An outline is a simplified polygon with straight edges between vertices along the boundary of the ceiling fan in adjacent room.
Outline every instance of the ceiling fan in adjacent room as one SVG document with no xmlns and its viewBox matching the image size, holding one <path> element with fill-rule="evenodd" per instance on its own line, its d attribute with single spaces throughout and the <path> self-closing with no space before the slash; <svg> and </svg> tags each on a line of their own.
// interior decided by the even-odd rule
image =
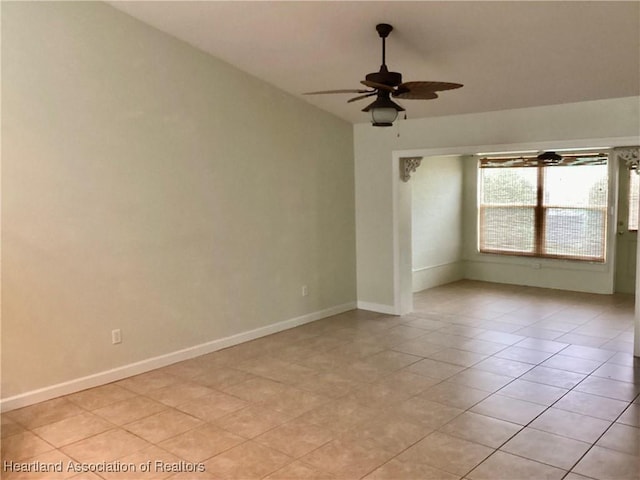
<svg viewBox="0 0 640 480">
<path fill-rule="evenodd" d="M 348 101 L 349 103 L 370 97 L 377 96 L 376 100 L 361 111 L 371 113 L 372 126 L 391 126 L 397 117 L 398 112 L 406 110 L 390 98 L 428 100 L 439 98 L 436 92 L 460 88 L 463 84 L 445 82 L 427 81 L 402 82 L 402 73 L 388 71 L 386 64 L 385 40 L 394 28 L 388 24 L 377 24 L 376 29 L 382 41 L 382 64 L 378 72 L 369 73 L 361 83 L 370 89 L 350 89 L 307 92 L 306 95 L 324 94 L 355 93 L 360 94 Z"/>
</svg>

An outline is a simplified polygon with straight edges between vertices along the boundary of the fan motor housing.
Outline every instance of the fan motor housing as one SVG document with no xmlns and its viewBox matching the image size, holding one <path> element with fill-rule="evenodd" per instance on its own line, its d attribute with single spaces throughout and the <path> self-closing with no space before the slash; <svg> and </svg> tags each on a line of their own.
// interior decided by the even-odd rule
<svg viewBox="0 0 640 480">
<path fill-rule="evenodd" d="M 400 85 L 402 82 L 402 75 L 397 72 L 392 72 L 381 70 L 382 71 L 367 74 L 365 78 L 368 81 L 379 83 L 393 87 Z"/>
</svg>

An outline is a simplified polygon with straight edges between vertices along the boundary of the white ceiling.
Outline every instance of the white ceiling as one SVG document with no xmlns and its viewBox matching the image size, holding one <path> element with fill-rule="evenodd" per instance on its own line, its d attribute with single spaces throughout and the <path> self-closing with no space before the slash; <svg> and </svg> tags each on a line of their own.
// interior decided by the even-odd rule
<svg viewBox="0 0 640 480">
<path fill-rule="evenodd" d="M 375 29 L 377 23 L 391 23 L 394 29 L 387 41 L 387 64 L 390 70 L 402 72 L 404 81 L 430 80 L 463 83 L 465 88 L 440 93 L 439 100 L 402 100 L 409 118 L 415 118 L 506 109 L 640 95 L 640 2 L 593 1 L 509 2 L 459 1 L 291 1 L 283 2 L 261 1 L 113 1 L 113 6 L 201 49 L 308 102 L 354 123 L 367 121 L 366 115 L 360 111 L 370 100 L 347 104 L 350 94 L 303 96 L 303 92 L 331 89 L 358 88 L 366 73 L 378 71 L 381 61 L 381 42 Z"/>
</svg>

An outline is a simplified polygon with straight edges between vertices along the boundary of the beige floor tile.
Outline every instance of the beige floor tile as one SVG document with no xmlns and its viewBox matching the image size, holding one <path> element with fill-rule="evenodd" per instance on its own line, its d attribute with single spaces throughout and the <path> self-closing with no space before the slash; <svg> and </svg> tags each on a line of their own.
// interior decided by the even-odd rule
<svg viewBox="0 0 640 480">
<path fill-rule="evenodd" d="M 364 406 L 372 408 L 382 408 L 405 401 L 413 395 L 380 383 L 375 383 L 352 393 L 344 397 L 345 400 L 352 400 Z"/>
<path fill-rule="evenodd" d="M 436 379 L 446 379 L 454 375 L 463 371 L 465 367 L 431 359 L 424 359 L 406 368 L 405 370 L 417 374 Z"/>
<path fill-rule="evenodd" d="M 234 434 L 247 438 L 253 438 L 286 422 L 292 418 L 287 414 L 255 405 L 251 405 L 220 418 L 215 419 L 212 423 Z"/>
<path fill-rule="evenodd" d="M 440 345 L 444 348 L 456 348 L 465 343 L 469 339 L 460 336 L 447 334 L 437 331 L 431 332 L 424 336 L 420 339 L 428 342 Z"/>
<path fill-rule="evenodd" d="M 381 412 L 380 417 L 360 425 L 358 429 L 341 434 L 338 439 L 348 443 L 352 443 L 364 447 L 374 449 L 380 449 L 393 454 L 397 454 L 423 438 L 434 430 L 414 421 L 406 415 L 398 412 L 391 408 L 389 410 Z"/>
<path fill-rule="evenodd" d="M 375 343 L 375 336 L 371 335 L 364 338 L 357 338 L 352 342 L 340 346 L 330 351 L 331 354 L 350 357 L 359 358 L 366 357 L 387 350 L 386 346 L 379 343 Z M 296 357 L 296 361 L 300 360 Z"/>
<path fill-rule="evenodd" d="M 1 438 L 3 438 L 20 433 L 22 433 L 26 431 L 24 427 L 9 418 L 6 413 L 1 416 L 1 423 L 0 430 Z"/>
<path fill-rule="evenodd" d="M 381 465 L 390 459 L 394 455 L 384 450 L 368 447 L 350 441 L 338 440 L 333 440 L 301 458 L 303 462 L 321 470 L 325 470 L 339 478 L 359 478 L 374 470 Z"/>
<path fill-rule="evenodd" d="M 529 426 L 536 429 L 590 443 L 595 442 L 606 430 L 609 426 L 610 422 L 592 417 L 558 409 L 551 407 L 532 422 Z"/>
<path fill-rule="evenodd" d="M 550 406 L 557 401 L 569 391 L 561 388 L 520 379 L 517 379 L 498 391 L 498 394 L 546 406 Z"/>
<path fill-rule="evenodd" d="M 256 479 L 260 479 L 284 467 L 286 464 L 291 463 L 293 459 L 282 453 L 251 441 L 248 441 L 222 453 L 212 458 L 205 463 L 207 471 L 213 473 L 215 476 L 226 479 L 244 479 L 249 480 Z"/>
<path fill-rule="evenodd" d="M 640 428 L 626 425 L 618 423 L 614 423 L 597 442 L 596 445 L 632 455 L 640 456 Z"/>
<path fill-rule="evenodd" d="M 332 480 L 336 478 L 327 472 L 323 472 L 309 465 L 299 461 L 296 461 L 289 464 L 277 471 L 264 478 L 267 480 Z"/>
<path fill-rule="evenodd" d="M 566 389 L 570 389 L 574 387 L 584 379 L 586 378 L 586 375 L 554 368 L 551 368 L 543 366 L 537 366 L 523 375 L 520 379 L 524 380 L 548 385 Z"/>
<path fill-rule="evenodd" d="M 597 446 L 594 446 L 576 466 L 573 471 L 591 478 L 606 480 L 636 480 L 640 478 L 640 457 L 629 455 Z"/>
<path fill-rule="evenodd" d="M 403 368 L 422 360 L 422 357 L 408 354 L 391 350 L 386 350 L 363 358 L 369 363 L 389 371 L 395 371 Z"/>
<path fill-rule="evenodd" d="M 592 374 L 596 369 L 602 365 L 602 362 L 594 360 L 578 358 L 564 355 L 560 353 L 550 358 L 541 364 L 543 366 L 572 372 L 582 374 Z"/>
<path fill-rule="evenodd" d="M 143 396 L 136 396 L 127 400 L 109 405 L 91 412 L 117 425 L 123 425 L 160 412 L 167 409 L 165 405 Z"/>
<path fill-rule="evenodd" d="M 516 344 L 521 341 L 526 339 L 526 337 L 519 335 L 504 332 L 496 331 L 489 331 L 475 337 L 478 339 L 506 345 L 512 345 Z"/>
<path fill-rule="evenodd" d="M 554 408 L 565 410 L 606 420 L 613 421 L 627 408 L 628 403 L 621 401 L 590 394 L 573 390 L 567 394 L 554 404 Z"/>
<path fill-rule="evenodd" d="M 29 429 L 34 428 L 59 421 L 69 417 L 77 415 L 85 411 L 64 397 L 61 397 L 43 402 L 30 406 L 11 411 L 5 414 L 8 418 Z"/>
<path fill-rule="evenodd" d="M 515 378 L 481 370 L 474 368 L 469 368 L 449 378 L 448 381 L 459 384 L 493 393 L 502 388 L 514 380 Z"/>
<path fill-rule="evenodd" d="M 528 339 L 534 338 L 544 340 L 554 340 L 564 335 L 564 333 L 559 331 L 542 328 L 534 325 L 529 326 L 518 329 L 513 333 L 528 337 Z"/>
<path fill-rule="evenodd" d="M 114 429 L 66 446 L 61 449 L 64 453 L 79 462 L 91 463 L 112 461 L 150 446 L 148 442 L 132 434 L 121 429 Z"/>
<path fill-rule="evenodd" d="M 235 368 L 245 371 L 257 376 L 284 383 L 293 384 L 317 372 L 309 367 L 298 365 L 268 356 L 268 358 L 262 357 L 243 363 L 236 365 Z"/>
<path fill-rule="evenodd" d="M 2 461 L 12 461 L 17 462 L 53 450 L 53 446 L 32 433 L 27 431 L 3 439 L 0 448 Z"/>
<path fill-rule="evenodd" d="M 225 388 L 238 384 L 250 379 L 255 378 L 255 375 L 229 367 L 217 367 L 219 368 L 209 369 L 201 375 L 192 378 L 193 381 L 212 388 L 221 390 Z"/>
<path fill-rule="evenodd" d="M 446 327 L 437 329 L 439 332 L 451 335 L 456 335 L 465 337 L 469 338 L 473 338 L 480 334 L 481 334 L 487 331 L 482 328 L 478 328 L 465 325 L 447 325 Z"/>
<path fill-rule="evenodd" d="M 631 383 L 640 384 L 640 368 L 636 367 L 619 365 L 611 363 L 605 363 L 605 364 L 596 369 L 593 373 L 594 376 L 612 379 Z"/>
<path fill-rule="evenodd" d="M 255 377 L 235 385 L 222 389 L 223 392 L 242 399 L 249 402 L 259 402 L 268 400 L 286 393 L 286 386 L 281 383 L 271 380 L 259 377 Z"/>
<path fill-rule="evenodd" d="M 392 459 L 365 477 L 363 477 L 367 480 L 459 480 L 459 476 L 440 470 L 425 464 L 420 463 L 404 462 L 397 459 Z"/>
<path fill-rule="evenodd" d="M 583 392 L 624 401 L 632 401 L 640 392 L 640 382 L 636 384 L 594 376 L 590 376 L 574 388 L 577 391 Z"/>
<path fill-rule="evenodd" d="M 459 349 L 482 354 L 487 355 L 493 355 L 503 350 L 509 346 L 504 344 L 479 339 L 475 338 L 466 341 L 459 346 Z"/>
<path fill-rule="evenodd" d="M 355 381 L 342 376 L 338 373 L 328 372 L 321 372 L 300 381 L 295 385 L 299 388 L 326 396 L 330 398 L 337 398 L 342 397 L 364 386 L 364 383 Z"/>
<path fill-rule="evenodd" d="M 346 363 L 334 369 L 334 372 L 339 373 L 349 379 L 367 383 L 372 383 L 378 381 L 390 373 L 389 371 L 373 363 L 369 363 L 366 359 L 357 359 Z"/>
<path fill-rule="evenodd" d="M 339 399 L 323 405 L 300 416 L 301 420 L 323 427 L 335 433 L 342 433 L 357 428 L 365 422 L 379 415 L 379 411 L 370 408 L 364 407 L 359 403 L 353 400 L 343 399 Z"/>
<path fill-rule="evenodd" d="M 178 405 L 176 408 L 181 411 L 205 421 L 211 421 L 246 407 L 249 403 L 236 397 L 219 392 L 214 392 L 183 404 Z"/>
<path fill-rule="evenodd" d="M 129 399 L 135 396 L 136 394 L 114 383 L 86 390 L 67 396 L 68 400 L 87 410 L 95 410 L 102 407 Z"/>
<path fill-rule="evenodd" d="M 282 393 L 266 399 L 256 404 L 269 409 L 284 413 L 290 416 L 298 416 L 308 411 L 318 407 L 326 403 L 332 399 L 323 395 L 289 386 L 286 386 Z"/>
<path fill-rule="evenodd" d="M 588 477 L 583 476 L 575 473 L 573 472 L 569 472 L 564 478 L 563 480 L 593 480 Z"/>
<path fill-rule="evenodd" d="M 173 409 L 169 409 L 145 418 L 127 424 L 122 427 L 140 437 L 152 443 L 157 443 L 190 430 L 202 424 L 202 421 L 192 416 Z"/>
<path fill-rule="evenodd" d="M 513 360 L 495 357 L 491 357 L 476 364 L 474 368 L 512 377 L 517 378 L 533 368 L 533 365 Z"/>
<path fill-rule="evenodd" d="M 579 345 L 571 345 L 562 351 L 562 354 L 565 355 L 605 362 L 612 358 L 616 353 L 615 351 L 601 349 L 599 348 L 587 347 Z"/>
<path fill-rule="evenodd" d="M 616 421 L 623 424 L 636 427 L 640 427 L 640 404 L 634 403 L 629 405 L 629 406 L 625 411 Z"/>
<path fill-rule="evenodd" d="M 425 357 L 430 354 L 446 348 L 446 346 L 426 341 L 423 336 L 421 339 L 412 340 L 395 345 L 392 348 L 393 350 L 413 355 Z"/>
<path fill-rule="evenodd" d="M 424 464 L 461 476 L 466 474 L 479 464 L 495 450 L 485 446 L 438 432 L 434 432 L 398 456 L 397 460 L 405 463 Z"/>
<path fill-rule="evenodd" d="M 508 397 L 498 394 L 493 394 L 473 407 L 471 411 L 477 413 L 521 425 L 526 425 L 543 412 L 547 407 L 518 399 Z"/>
<path fill-rule="evenodd" d="M 194 400 L 212 393 L 215 391 L 196 382 L 180 381 L 169 386 L 147 392 L 145 395 L 159 402 L 172 407 Z"/>
<path fill-rule="evenodd" d="M 426 356 L 430 359 L 455 365 L 463 367 L 470 367 L 480 362 L 488 357 L 487 355 L 479 353 L 453 348 L 446 348 L 444 349 Z"/>
<path fill-rule="evenodd" d="M 189 462 L 201 462 L 246 441 L 244 438 L 233 434 L 215 426 L 207 424 L 164 441 L 158 444 L 163 449 Z"/>
<path fill-rule="evenodd" d="M 37 428 L 32 431 L 38 436 L 56 447 L 60 447 L 83 439 L 96 434 L 109 430 L 113 428 L 113 424 L 93 414 L 88 412 Z"/>
<path fill-rule="evenodd" d="M 155 370 L 119 381 L 115 384 L 137 393 L 142 394 L 165 387 L 169 386 L 176 383 L 176 377 L 167 373 L 163 372 L 159 370 Z"/>
<path fill-rule="evenodd" d="M 493 448 L 498 448 L 516 434 L 522 427 L 518 425 L 491 417 L 467 411 L 440 428 L 439 431 L 443 432 L 449 435 L 461 438 Z"/>
<path fill-rule="evenodd" d="M 569 345 L 566 343 L 553 341 L 553 340 L 534 338 L 527 338 L 514 345 L 519 347 L 528 348 L 554 354 L 559 352 Z"/>
<path fill-rule="evenodd" d="M 430 401 L 439 403 L 465 410 L 471 407 L 485 398 L 490 395 L 488 392 L 445 381 L 431 387 L 419 395 L 420 397 Z"/>
<path fill-rule="evenodd" d="M 418 424 L 424 428 L 434 430 L 449 422 L 454 418 L 463 413 L 463 409 L 458 408 L 426 400 L 417 396 L 393 406 L 390 411 L 397 415 L 401 416 L 408 421 Z"/>
<path fill-rule="evenodd" d="M 495 354 L 495 357 L 507 359 L 522 362 L 536 365 L 544 361 L 554 354 L 550 353 L 516 346 L 511 346 Z"/>
<path fill-rule="evenodd" d="M 282 452 L 294 458 L 298 458 L 327 443 L 334 438 L 334 434 L 325 428 L 296 419 L 282 425 L 254 438 L 255 442 Z"/>
<path fill-rule="evenodd" d="M 563 478 L 566 473 L 566 471 L 547 465 L 503 452 L 498 451 L 467 475 L 470 480 L 504 480 L 525 479 L 548 480 L 559 480 Z"/>
<path fill-rule="evenodd" d="M 579 441 L 530 428 L 525 428 L 503 446 L 502 445 L 501 450 L 523 457 L 560 468 L 566 470 L 571 469 L 575 464 L 586 452 L 590 448 L 591 444 Z"/>
<path fill-rule="evenodd" d="M 395 391 L 404 393 L 410 396 L 416 395 L 441 382 L 440 380 L 413 373 L 405 369 L 403 369 L 392 373 L 375 384 L 394 389 Z"/>
</svg>

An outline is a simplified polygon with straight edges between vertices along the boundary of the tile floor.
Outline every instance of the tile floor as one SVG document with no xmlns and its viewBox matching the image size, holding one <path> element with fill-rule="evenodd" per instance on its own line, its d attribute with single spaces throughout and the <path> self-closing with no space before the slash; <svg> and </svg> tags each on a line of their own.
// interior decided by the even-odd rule
<svg viewBox="0 0 640 480">
<path fill-rule="evenodd" d="M 2 478 L 89 479 L 360 479 L 562 479 L 640 479 L 640 362 L 632 358 L 633 296 L 602 296 L 463 281 L 415 294 L 415 313 L 401 317 L 353 311 L 104 386 L 2 414 Z M 7 463 L 54 467 L 63 461 L 64 472 L 6 472 Z M 119 470 L 99 473 L 66 471 L 69 465 Z M 205 472 L 187 472 L 201 465 Z"/>
</svg>

